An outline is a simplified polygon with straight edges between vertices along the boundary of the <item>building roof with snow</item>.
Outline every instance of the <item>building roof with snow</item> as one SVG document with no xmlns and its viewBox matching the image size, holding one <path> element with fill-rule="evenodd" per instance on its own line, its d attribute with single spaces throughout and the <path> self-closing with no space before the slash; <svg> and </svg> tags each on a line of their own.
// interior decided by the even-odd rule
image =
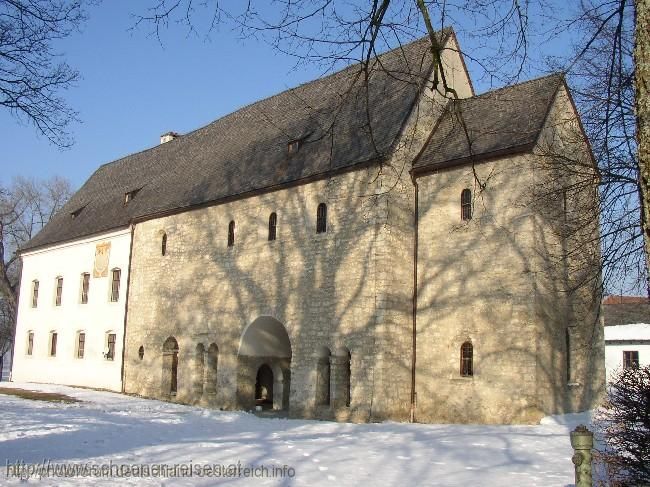
<svg viewBox="0 0 650 487">
<path fill-rule="evenodd" d="M 638 323 L 636 324 L 632 324 L 612 326 L 605 327 L 604 333 L 606 342 L 633 341 L 648 341 L 650 344 L 650 324 L 644 323 Z"/>
</svg>

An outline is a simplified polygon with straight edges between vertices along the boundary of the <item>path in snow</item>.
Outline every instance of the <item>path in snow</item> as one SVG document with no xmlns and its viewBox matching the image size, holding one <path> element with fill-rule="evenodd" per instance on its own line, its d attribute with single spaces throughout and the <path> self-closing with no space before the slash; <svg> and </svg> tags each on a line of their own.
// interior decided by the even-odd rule
<svg viewBox="0 0 650 487">
<path fill-rule="evenodd" d="M 51 385 L 16 383 L 2 383 L 6 386 L 67 394 L 84 402 L 64 404 L 27 400 L 0 394 L 0 458 L 4 459 L 0 483 L 19 483 L 18 479 L 7 479 L 7 465 L 20 460 L 30 465 L 41 462 L 91 464 L 192 464 L 192 469 L 204 464 L 214 465 L 271 466 L 287 465 L 296 470 L 294 478 L 166 478 L 132 479 L 53 478 L 29 481 L 43 485 L 207 485 L 223 484 L 248 485 L 361 486 L 501 486 L 507 485 L 550 486 L 573 486 L 572 452 L 569 441 L 569 430 L 586 419 L 586 415 L 569 415 L 544 419 L 541 425 L 527 426 L 434 425 L 390 423 L 372 424 L 351 424 L 315 421 L 259 418 L 244 412 L 223 412 L 130 397 L 118 394 Z"/>
</svg>

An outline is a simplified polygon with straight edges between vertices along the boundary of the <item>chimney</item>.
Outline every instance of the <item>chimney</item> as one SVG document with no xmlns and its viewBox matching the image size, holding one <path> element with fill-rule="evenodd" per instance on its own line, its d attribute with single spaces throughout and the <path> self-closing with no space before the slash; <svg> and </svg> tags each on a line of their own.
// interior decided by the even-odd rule
<svg viewBox="0 0 650 487">
<path fill-rule="evenodd" d="M 180 136 L 181 135 L 175 132 L 171 131 L 160 136 L 160 144 L 162 144 L 170 141 Z"/>
</svg>

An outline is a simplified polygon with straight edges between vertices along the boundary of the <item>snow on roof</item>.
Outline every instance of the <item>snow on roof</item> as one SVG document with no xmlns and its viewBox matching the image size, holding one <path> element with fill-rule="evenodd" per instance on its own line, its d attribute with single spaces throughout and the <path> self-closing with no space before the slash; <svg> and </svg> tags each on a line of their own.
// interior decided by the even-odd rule
<svg viewBox="0 0 650 487">
<path fill-rule="evenodd" d="M 605 326 L 605 340 L 650 340 L 650 324 L 640 323 L 636 324 L 632 324 L 612 326 Z"/>
</svg>

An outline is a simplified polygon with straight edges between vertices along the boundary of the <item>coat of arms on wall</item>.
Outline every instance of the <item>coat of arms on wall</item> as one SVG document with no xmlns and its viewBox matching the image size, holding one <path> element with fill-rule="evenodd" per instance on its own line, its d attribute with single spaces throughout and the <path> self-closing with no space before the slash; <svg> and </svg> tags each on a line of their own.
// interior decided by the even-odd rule
<svg viewBox="0 0 650 487">
<path fill-rule="evenodd" d="M 94 278 L 106 277 L 108 275 L 109 259 L 111 244 L 109 243 L 104 243 L 100 244 L 96 244 L 96 248 L 93 275 Z"/>
</svg>

